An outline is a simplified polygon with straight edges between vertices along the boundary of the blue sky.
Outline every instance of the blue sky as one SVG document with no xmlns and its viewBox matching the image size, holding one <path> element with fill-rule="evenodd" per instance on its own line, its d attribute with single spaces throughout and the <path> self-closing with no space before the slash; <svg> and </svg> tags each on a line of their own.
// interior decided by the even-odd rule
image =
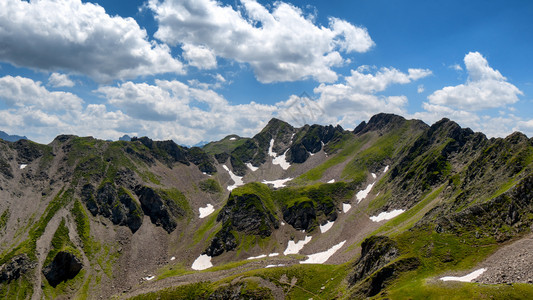
<svg viewBox="0 0 533 300">
<path fill-rule="evenodd" d="M 11 134 L 25 135 L 38 142 L 49 143 L 56 135 L 66 133 L 114 140 L 124 134 L 174 140 L 181 144 L 192 145 L 202 141 L 216 140 L 233 133 L 252 137 L 273 117 L 281 118 L 299 127 L 305 123 L 338 124 L 349 130 L 379 112 L 397 113 L 407 118 L 418 118 L 430 124 L 444 117 L 491 136 L 503 137 L 517 130 L 533 136 L 533 38 L 533 2 L 529 1 L 290 1 L 282 2 L 245 0 L 223 1 L 202 0 L 92 1 L 68 0 L 42 0 L 38 1 L 0 0 L 0 129 Z"/>
</svg>

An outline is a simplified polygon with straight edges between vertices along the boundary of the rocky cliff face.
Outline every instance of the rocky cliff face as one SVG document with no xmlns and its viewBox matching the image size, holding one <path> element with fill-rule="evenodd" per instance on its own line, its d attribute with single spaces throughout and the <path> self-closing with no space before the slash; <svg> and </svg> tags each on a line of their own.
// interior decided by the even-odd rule
<svg viewBox="0 0 533 300">
<path fill-rule="evenodd" d="M 137 231 L 142 224 L 143 218 L 143 213 L 140 207 L 125 189 L 121 187 L 117 192 L 117 190 L 112 183 L 107 182 L 96 191 L 92 185 L 88 184 L 83 187 L 81 192 L 82 198 L 86 204 L 87 208 L 93 215 L 93 216 L 100 215 L 112 221 L 114 225 L 127 226 L 133 233 Z"/>
<path fill-rule="evenodd" d="M 164 191 L 157 191 L 151 188 L 142 186 L 135 189 L 141 203 L 141 207 L 145 214 L 149 216 L 152 223 L 165 229 L 169 233 L 175 230 L 177 225 L 177 220 L 181 217 L 185 215 L 185 211 L 179 204 L 170 194 Z"/>
<path fill-rule="evenodd" d="M 324 145 L 333 140 L 339 139 L 345 131 L 339 126 L 335 126 L 307 125 L 301 128 L 295 128 L 287 123 L 277 119 L 272 119 L 262 131 L 250 139 L 228 152 L 213 152 L 220 163 L 224 163 L 229 156 L 233 170 L 237 175 L 243 176 L 247 171 L 246 163 L 250 163 L 256 167 L 266 162 L 269 155 L 269 149 L 277 156 L 285 154 L 289 163 L 304 163 L 311 155 L 320 151 Z M 274 143 L 270 149 L 270 143 L 273 139 Z"/>
<path fill-rule="evenodd" d="M 505 241 L 529 230 L 533 224 L 533 221 L 530 216 L 533 211 L 533 175 L 530 175 L 519 182 L 515 187 L 503 194 L 483 203 L 476 204 L 458 212 L 449 212 L 445 213 L 439 212 L 440 206 L 430 213 L 433 215 L 438 215 L 435 230 L 438 232 L 451 232 L 457 234 L 461 234 L 465 232 L 469 232 L 474 234 L 476 238 L 487 237 L 495 238 L 499 242 Z"/>
<path fill-rule="evenodd" d="M 82 261 L 72 253 L 60 251 L 54 258 L 52 262 L 43 269 L 43 273 L 48 282 L 52 287 L 56 287 L 59 283 L 73 278 L 80 272 L 83 267 Z"/>
<path fill-rule="evenodd" d="M 22 254 L 15 257 L 10 261 L 6 263 L 0 267 L 0 284 L 4 284 L 17 279 L 32 269 L 36 268 L 36 263 L 30 260 L 26 254 Z"/>
</svg>

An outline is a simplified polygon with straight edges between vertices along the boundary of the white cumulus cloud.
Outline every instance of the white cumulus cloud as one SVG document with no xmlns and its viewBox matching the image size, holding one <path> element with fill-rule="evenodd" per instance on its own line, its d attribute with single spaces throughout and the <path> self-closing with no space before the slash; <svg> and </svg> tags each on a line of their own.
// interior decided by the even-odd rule
<svg viewBox="0 0 533 300">
<path fill-rule="evenodd" d="M 188 144 L 194 144 L 202 140 L 218 139 L 226 135 L 230 132 L 243 136 L 251 136 L 257 133 L 276 113 L 278 107 L 251 102 L 247 104 L 233 105 L 222 96 L 212 90 L 192 87 L 179 81 L 156 80 L 154 85 L 143 83 L 126 82 L 115 86 L 102 86 L 96 92 L 102 95 L 109 104 L 123 112 L 130 119 L 138 123 L 137 132 L 142 135 L 147 135 L 154 138 L 167 139 L 171 138 L 181 143 Z"/>
<path fill-rule="evenodd" d="M 172 72 L 180 74 L 184 72 L 182 63 L 171 56 L 169 47 L 149 40 L 146 31 L 140 27 L 134 19 L 108 15 L 101 6 L 91 3 L 84 3 L 80 0 L 47 0 L 33 1 L 9 0 L 0 2 L 0 60 L 19 66 L 52 71 L 57 70 L 68 70 L 72 72 L 88 75 L 98 81 L 103 82 L 115 79 L 135 78 L 139 76 Z"/>
<path fill-rule="evenodd" d="M 189 65 L 196 67 L 200 69 L 213 69 L 217 67 L 217 63 L 215 54 L 209 49 L 203 46 L 197 46 L 190 44 L 184 44 L 182 47 L 183 51 L 183 55 L 185 59 L 189 62 Z"/>
<path fill-rule="evenodd" d="M 159 25 L 155 37 L 171 45 L 185 45 L 184 52 L 189 54 L 191 45 L 208 49 L 217 56 L 250 64 L 258 80 L 264 83 L 298 80 L 312 78 L 320 82 L 332 82 L 337 80 L 338 76 L 332 67 L 339 66 L 345 62 L 340 53 L 367 52 L 374 44 L 366 29 L 336 18 L 331 18 L 327 27 L 314 24 L 314 16 L 306 16 L 302 10 L 290 4 L 282 2 L 275 2 L 271 10 L 254 0 L 241 0 L 237 9 L 213 0 L 150 0 L 148 6 L 154 13 Z"/>
<path fill-rule="evenodd" d="M 465 56 L 464 61 L 468 76 L 466 83 L 455 86 L 448 86 L 431 94 L 428 98 L 430 103 L 434 105 L 449 106 L 460 109 L 469 110 L 479 110 L 500 107 L 518 102 L 518 96 L 524 94 L 517 87 L 507 81 L 507 79 L 498 71 L 490 67 L 487 60 L 478 52 L 470 52 Z"/>
<path fill-rule="evenodd" d="M 292 96 L 286 101 L 277 103 L 279 109 L 279 117 L 298 126 L 314 123 L 329 124 L 339 124 L 347 128 L 354 127 L 358 122 L 369 119 L 372 115 L 381 112 L 404 114 L 408 101 L 407 97 L 402 95 L 392 96 L 376 95 L 385 90 L 392 84 L 407 84 L 432 74 L 431 70 L 423 69 L 409 69 L 406 73 L 393 68 L 382 68 L 372 73 L 374 67 L 362 66 L 355 70 L 351 70 L 351 76 L 346 77 L 344 83 L 330 84 L 323 83 L 314 89 L 314 93 L 318 96 L 316 100 L 309 99 L 305 97 Z"/>
<path fill-rule="evenodd" d="M 382 68 L 374 74 L 368 73 L 366 72 L 372 68 L 368 66 L 362 66 L 355 70 L 351 70 L 351 76 L 346 77 L 346 81 L 352 92 L 367 93 L 374 93 L 383 91 L 392 84 L 406 84 L 417 80 L 432 74 L 431 70 L 423 69 L 408 69 L 408 73 L 404 73 L 394 68 Z"/>
<path fill-rule="evenodd" d="M 36 82 L 31 79 L 18 76 L 15 77 L 8 75 L 0 78 L 0 101 L 4 102 L 9 107 L 32 107 L 45 110 L 81 110 L 83 100 L 77 96 L 71 93 L 59 91 L 48 91 L 40 82 Z"/>
<path fill-rule="evenodd" d="M 57 73 L 53 72 L 50 76 L 47 83 L 53 87 L 72 87 L 76 84 L 67 76 L 69 75 Z"/>
</svg>

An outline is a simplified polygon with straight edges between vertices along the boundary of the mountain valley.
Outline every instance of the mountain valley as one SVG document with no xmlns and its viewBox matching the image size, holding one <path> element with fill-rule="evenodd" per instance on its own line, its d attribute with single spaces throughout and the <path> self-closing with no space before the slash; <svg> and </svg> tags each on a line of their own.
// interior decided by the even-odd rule
<svg viewBox="0 0 533 300">
<path fill-rule="evenodd" d="M 229 135 L 221 140 L 190 148 L 181 146 L 172 141 L 155 141 L 146 136 L 113 142 L 69 135 L 58 136 L 47 146 L 24 139 L 13 142 L 0 139 L 0 297 L 12 299 L 310 299 L 352 299 L 367 298 L 416 299 L 446 296 L 452 298 L 533 298 L 533 257 L 529 252 L 533 222 L 533 139 L 516 132 L 504 138 L 489 138 L 445 118 L 430 126 L 418 120 L 407 120 L 400 116 L 381 113 L 350 131 L 338 126 L 306 125 L 298 129 L 279 119 L 272 119 L 263 130 L 251 138 Z"/>
</svg>

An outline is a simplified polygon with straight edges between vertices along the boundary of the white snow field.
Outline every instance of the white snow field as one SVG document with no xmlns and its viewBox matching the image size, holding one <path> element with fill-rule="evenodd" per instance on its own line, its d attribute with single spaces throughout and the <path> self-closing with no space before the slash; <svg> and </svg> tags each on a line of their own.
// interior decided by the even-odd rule
<svg viewBox="0 0 533 300">
<path fill-rule="evenodd" d="M 401 209 L 396 209 L 389 212 L 382 212 L 376 216 L 371 216 L 370 219 L 374 222 L 379 222 L 384 220 L 388 220 L 393 218 L 405 212 L 405 210 Z"/>
<path fill-rule="evenodd" d="M 283 154 L 279 156 L 274 158 L 272 162 L 275 165 L 280 165 L 282 169 L 286 170 L 291 166 L 289 162 L 286 161 L 286 153 L 288 152 L 288 148 Z"/>
<path fill-rule="evenodd" d="M 313 236 L 306 236 L 304 240 L 301 240 L 297 242 L 295 242 L 292 240 L 288 242 L 288 245 L 286 249 L 283 253 L 284 255 L 293 254 L 298 254 L 301 249 L 303 249 L 304 246 L 311 241 L 312 237 Z"/>
<path fill-rule="evenodd" d="M 294 178 L 285 178 L 287 179 L 282 179 L 271 181 L 263 180 L 262 183 L 267 184 L 272 184 L 274 188 L 279 188 L 287 186 L 284 184 Z"/>
<path fill-rule="evenodd" d="M 300 261 L 300 264 L 322 264 L 324 263 L 344 245 L 346 241 L 343 241 L 333 246 L 329 249 L 323 252 L 315 253 L 317 254 L 308 255 L 308 258 L 304 261 Z"/>
<path fill-rule="evenodd" d="M 320 229 L 321 233 L 324 233 L 328 231 L 333 226 L 335 222 L 333 221 L 328 221 L 326 224 L 322 225 L 320 225 Z"/>
<path fill-rule="evenodd" d="M 233 141 L 234 141 L 238 138 L 235 137 L 232 137 L 228 140 Z"/>
<path fill-rule="evenodd" d="M 246 163 L 246 166 L 253 172 L 257 170 L 259 168 L 254 166 L 250 163 Z"/>
<path fill-rule="evenodd" d="M 270 144 L 268 151 L 268 155 L 275 158 L 277 155 L 277 154 L 273 152 L 274 139 L 271 139 Z"/>
<path fill-rule="evenodd" d="M 155 278 L 155 276 L 154 275 L 150 275 L 148 276 L 143 278 L 144 280 L 149 281 Z"/>
<path fill-rule="evenodd" d="M 383 173 L 386 173 L 389 169 L 389 165 L 387 165 L 384 169 Z"/>
<path fill-rule="evenodd" d="M 20 167 L 21 170 L 27 167 L 27 164 L 21 164 Z"/>
<path fill-rule="evenodd" d="M 247 260 L 259 259 L 267 257 L 267 255 L 263 254 L 258 256 L 252 257 L 247 258 Z"/>
<path fill-rule="evenodd" d="M 377 177 L 375 173 L 371 173 L 371 174 L 374 180 L 375 178 L 376 180 L 376 176 Z"/>
<path fill-rule="evenodd" d="M 279 255 L 279 253 L 273 253 L 266 255 L 267 254 L 258 255 L 260 256 L 250 257 L 246 259 L 248 260 L 259 259 L 264 258 L 268 256 L 269 257 L 274 257 Z"/>
<path fill-rule="evenodd" d="M 286 266 L 283 264 L 279 264 L 277 265 L 268 265 L 264 268 L 280 267 Z"/>
<path fill-rule="evenodd" d="M 361 200 L 365 199 L 371 190 L 374 184 L 374 183 L 370 184 L 369 184 L 365 190 L 363 190 L 359 191 L 356 195 L 356 197 L 358 201 L 358 204 Z"/>
<path fill-rule="evenodd" d="M 215 211 L 215 210 L 212 204 L 207 204 L 207 206 L 205 207 L 200 207 L 199 210 L 199 218 L 204 218 L 208 216 Z"/>
<path fill-rule="evenodd" d="M 334 183 L 335 181 L 335 179 L 331 179 L 331 180 L 326 183 Z"/>
<path fill-rule="evenodd" d="M 270 144 L 268 151 L 268 155 L 272 157 L 273 157 L 272 163 L 275 165 L 279 165 L 285 170 L 287 170 L 290 166 L 290 162 L 289 164 L 286 160 L 286 153 L 288 152 L 288 148 L 282 155 L 278 156 L 277 155 L 277 154 L 273 152 L 274 139 L 271 139 Z"/>
<path fill-rule="evenodd" d="M 470 282 L 478 277 L 483 274 L 486 270 L 485 268 L 481 268 L 466 275 L 461 277 L 452 276 L 448 276 L 440 278 L 440 280 L 445 281 L 455 281 L 466 282 Z"/>
<path fill-rule="evenodd" d="M 351 209 L 351 204 L 345 203 L 343 203 L 343 212 L 346 213 Z"/>
<path fill-rule="evenodd" d="M 223 167 L 229 174 L 234 183 L 233 185 L 227 187 L 228 190 L 231 191 L 237 187 L 240 186 L 241 186 L 245 183 L 242 181 L 242 177 L 236 175 L 225 165 L 223 165 Z"/>
<path fill-rule="evenodd" d="M 191 268 L 195 270 L 204 270 L 212 267 L 211 258 L 210 256 L 206 254 L 202 254 L 194 261 Z"/>
</svg>

